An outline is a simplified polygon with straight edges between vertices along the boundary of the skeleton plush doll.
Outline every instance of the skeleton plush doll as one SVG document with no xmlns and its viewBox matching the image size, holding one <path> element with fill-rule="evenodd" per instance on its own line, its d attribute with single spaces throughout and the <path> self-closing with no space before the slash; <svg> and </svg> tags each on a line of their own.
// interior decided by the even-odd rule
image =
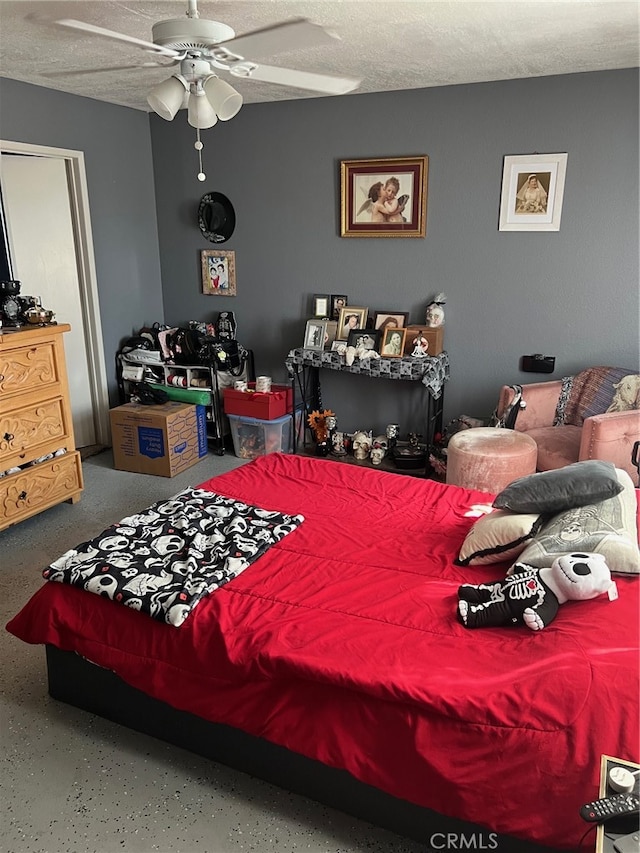
<svg viewBox="0 0 640 853">
<path fill-rule="evenodd" d="M 542 630 L 556 617 L 560 605 L 570 600 L 590 600 L 608 591 L 612 599 L 615 586 L 604 557 L 599 554 L 572 553 L 561 556 L 555 560 L 550 568 L 537 569 L 522 563 L 515 563 L 506 579 L 479 585 L 465 584 L 458 589 L 458 618 L 466 628 L 490 627 L 512 624 L 524 624 L 534 631 Z"/>
</svg>

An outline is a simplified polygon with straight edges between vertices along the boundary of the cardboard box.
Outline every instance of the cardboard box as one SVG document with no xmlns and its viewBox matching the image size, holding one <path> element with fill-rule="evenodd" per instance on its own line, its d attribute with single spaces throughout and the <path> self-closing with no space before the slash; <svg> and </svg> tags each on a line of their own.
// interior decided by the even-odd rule
<svg viewBox="0 0 640 853">
<path fill-rule="evenodd" d="M 428 342 L 427 356 L 435 356 L 441 353 L 444 348 L 444 325 L 439 327 L 432 328 L 421 325 L 410 325 L 406 327 L 407 333 L 405 338 L 404 355 L 410 355 L 413 350 L 416 338 L 420 333 Z"/>
<path fill-rule="evenodd" d="M 278 419 L 264 420 L 230 414 L 229 418 L 233 440 L 235 455 L 241 458 L 251 459 L 274 452 L 292 453 L 292 415 L 286 415 Z"/>
<path fill-rule="evenodd" d="M 290 385 L 280 385 L 272 384 L 272 392 L 255 392 L 255 383 L 249 383 L 249 391 L 238 391 L 232 388 L 225 388 L 223 393 L 224 399 L 224 410 L 226 414 L 266 420 L 273 420 L 281 417 L 291 412 L 292 404 L 292 389 Z"/>
<path fill-rule="evenodd" d="M 172 477 L 198 462 L 207 452 L 206 411 L 204 407 L 173 401 L 158 405 L 143 405 L 136 403 L 129 403 L 110 410 L 114 465 L 117 470 Z"/>
</svg>

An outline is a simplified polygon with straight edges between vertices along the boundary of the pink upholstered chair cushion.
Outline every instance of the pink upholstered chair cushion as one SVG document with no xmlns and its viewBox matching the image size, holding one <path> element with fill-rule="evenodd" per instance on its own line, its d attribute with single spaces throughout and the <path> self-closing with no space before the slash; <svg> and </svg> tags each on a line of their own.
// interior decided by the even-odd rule
<svg viewBox="0 0 640 853">
<path fill-rule="evenodd" d="M 550 471 L 577 462 L 579 457 L 582 429 L 576 426 L 567 426 L 559 427 L 549 426 L 530 429 L 526 434 L 533 438 L 538 447 L 537 466 L 537 471 Z"/>
</svg>

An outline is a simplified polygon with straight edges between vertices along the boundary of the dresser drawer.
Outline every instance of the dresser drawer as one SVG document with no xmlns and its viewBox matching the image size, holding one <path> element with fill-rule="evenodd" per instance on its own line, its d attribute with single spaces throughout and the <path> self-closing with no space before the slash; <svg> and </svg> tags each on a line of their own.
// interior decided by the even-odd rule
<svg viewBox="0 0 640 853">
<path fill-rule="evenodd" d="M 10 526 L 66 500 L 78 502 L 83 486 L 82 472 L 79 452 L 72 452 L 24 469 L 18 473 L 0 478 L 0 530 Z"/>
<path fill-rule="evenodd" d="M 36 345 L 31 345 L 8 347 L 0 353 L 0 400 L 4 401 L 12 397 L 43 391 L 53 388 L 60 383 L 60 371 L 58 366 L 57 351 L 55 341 L 48 340 Z"/>
<path fill-rule="evenodd" d="M 4 404 L 0 416 L 0 471 L 29 462 L 41 456 L 72 444 L 72 424 L 70 420 L 70 414 L 62 397 L 31 403 L 7 412 Z"/>
</svg>

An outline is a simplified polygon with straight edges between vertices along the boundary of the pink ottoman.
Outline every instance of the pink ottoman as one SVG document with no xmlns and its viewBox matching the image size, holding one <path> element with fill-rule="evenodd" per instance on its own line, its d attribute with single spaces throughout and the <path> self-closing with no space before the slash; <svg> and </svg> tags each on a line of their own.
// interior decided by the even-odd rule
<svg viewBox="0 0 640 853">
<path fill-rule="evenodd" d="M 535 473 L 537 458 L 537 444 L 529 435 L 508 429 L 479 427 L 461 431 L 452 436 L 447 447 L 446 483 L 496 494 L 517 478 Z"/>
</svg>

